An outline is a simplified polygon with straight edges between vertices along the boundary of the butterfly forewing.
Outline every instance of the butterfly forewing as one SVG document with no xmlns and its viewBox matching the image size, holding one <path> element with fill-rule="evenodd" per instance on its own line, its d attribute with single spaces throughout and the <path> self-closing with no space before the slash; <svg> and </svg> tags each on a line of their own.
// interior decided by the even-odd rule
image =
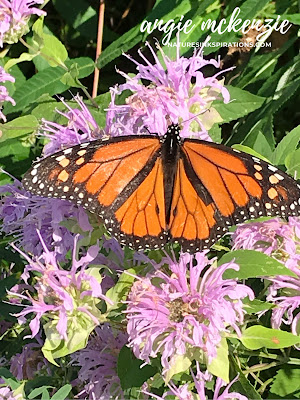
<svg viewBox="0 0 300 400">
<path fill-rule="evenodd" d="M 141 241 L 145 240 L 145 244 L 150 240 L 161 236 L 165 240 L 165 215 L 163 178 L 161 165 L 161 161 L 158 157 L 160 153 L 160 143 L 158 137 L 145 135 L 140 137 L 133 136 L 116 138 L 106 141 L 98 140 L 90 143 L 86 143 L 63 150 L 35 163 L 25 175 L 23 181 L 24 187 L 33 194 L 70 200 L 104 217 L 105 222 L 111 233 L 119 238 L 126 244 L 132 244 L 136 247 L 140 246 Z"/>
<path fill-rule="evenodd" d="M 244 221 L 262 216 L 291 216 L 300 214 L 300 187 L 291 177 L 275 167 L 257 158 L 245 153 L 235 151 L 225 146 L 191 139 L 184 141 L 176 179 L 172 209 L 171 234 L 174 240 L 182 244 L 183 249 L 187 250 L 207 248 L 225 233 L 231 225 L 235 225 Z M 200 212 L 199 203 L 203 212 Z M 190 202 L 186 201 L 190 197 Z"/>
</svg>

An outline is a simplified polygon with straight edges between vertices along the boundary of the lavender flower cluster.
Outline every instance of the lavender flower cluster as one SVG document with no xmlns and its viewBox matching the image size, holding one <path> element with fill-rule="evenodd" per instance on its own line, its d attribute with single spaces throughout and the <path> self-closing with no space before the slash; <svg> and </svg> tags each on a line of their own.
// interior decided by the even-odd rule
<svg viewBox="0 0 300 400">
<path fill-rule="evenodd" d="M 150 365 L 153 359 L 160 360 L 162 376 L 168 389 L 160 396 L 151 392 L 151 380 L 145 382 L 141 390 L 144 398 L 165 399 L 170 397 L 184 400 L 197 398 L 206 399 L 208 382 L 211 389 L 213 376 L 208 367 L 216 358 L 223 341 L 230 335 L 240 337 L 245 321 L 244 298 L 255 299 L 251 288 L 235 279 L 224 279 L 223 274 L 228 270 L 239 270 L 239 265 L 232 261 L 217 267 L 216 259 L 209 259 L 207 253 L 171 255 L 164 254 L 158 263 L 142 253 L 128 257 L 114 239 L 107 239 L 99 222 L 86 211 L 63 200 L 43 198 L 26 193 L 19 181 L 1 188 L 0 217 L 2 221 L 2 232 L 15 238 L 13 246 L 27 263 L 18 283 L 7 293 L 11 303 L 22 309 L 14 315 L 18 318 L 18 329 L 24 329 L 31 341 L 11 361 L 10 370 L 17 379 L 31 379 L 36 372 L 49 374 L 50 363 L 56 365 L 59 357 L 68 357 L 71 366 L 78 369 L 78 374 L 72 383 L 80 398 L 90 399 L 125 398 L 117 372 L 117 359 L 123 346 L 129 346 L 137 358 Z M 38 132 L 49 140 L 43 151 L 46 156 L 68 146 L 93 140 L 104 134 L 111 136 L 156 132 L 162 136 L 170 122 L 177 123 L 188 120 L 180 134 L 184 137 L 196 137 L 210 141 L 209 129 L 222 118 L 213 107 L 213 101 L 222 98 L 225 102 L 229 102 L 229 93 L 217 76 L 205 78 L 201 70 L 204 65 L 220 66 L 216 60 L 204 60 L 201 49 L 189 58 L 178 56 L 173 62 L 161 51 L 162 63 L 151 47 L 147 45 L 153 57 L 153 64 L 140 53 L 141 62 L 131 59 L 136 65 L 138 73 L 133 77 L 120 72 L 127 82 L 111 89 L 111 102 L 108 110 L 105 131 L 101 130 L 87 107 L 79 97 L 75 96 L 76 108 L 72 108 L 65 103 L 67 111 L 61 114 L 66 120 L 64 126 L 44 119 Z M 254 249 L 265 253 L 285 264 L 296 276 L 271 278 L 267 299 L 276 306 L 272 312 L 272 326 L 278 329 L 283 323 L 291 326 L 292 333 L 299 334 L 299 315 L 295 313 L 300 303 L 300 218 L 290 218 L 287 223 L 278 219 L 239 226 L 231 238 L 233 249 Z M 238 376 L 229 384 L 218 377 L 213 390 L 214 400 L 233 399 L 246 400 L 245 396 L 230 390 Z M 115 298 L 115 285 L 120 273 L 133 283 L 128 288 L 128 297 Z M 189 373 L 190 381 L 181 385 L 172 379 L 176 371 Z M 40 13 L 27 1 L 21 3 L 28 9 L 18 20 L 19 24 L 31 13 Z M 116 105 L 116 96 L 127 90 L 132 92 L 123 106 Z M 5 31 L 1 31 L 2 42 L 12 35 L 9 20 Z M 117 321 L 109 314 L 111 309 L 120 310 Z M 2 386 L 0 394 L 9 398 L 9 388 Z M 5 1 L 6 7 L 13 7 L 14 2 Z M 145 263 L 144 274 L 139 267 L 141 263 Z M 14 102 L 11 98 L 3 96 L 3 100 Z M 4 79 L 14 79 L 4 74 Z M 146 87 L 141 81 L 150 82 Z M 16 13 L 11 16 L 16 22 Z"/>
</svg>

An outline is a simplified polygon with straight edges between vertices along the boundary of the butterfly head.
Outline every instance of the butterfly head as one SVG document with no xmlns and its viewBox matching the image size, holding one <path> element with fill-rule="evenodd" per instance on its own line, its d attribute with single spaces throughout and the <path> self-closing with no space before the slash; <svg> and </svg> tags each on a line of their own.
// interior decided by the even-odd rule
<svg viewBox="0 0 300 400">
<path fill-rule="evenodd" d="M 181 142 L 181 135 L 180 137 L 181 128 L 179 124 L 175 124 L 173 123 L 169 125 L 165 134 L 163 137 L 163 141 L 164 141 L 168 138 L 172 137 L 173 138 L 178 142 Z"/>
</svg>

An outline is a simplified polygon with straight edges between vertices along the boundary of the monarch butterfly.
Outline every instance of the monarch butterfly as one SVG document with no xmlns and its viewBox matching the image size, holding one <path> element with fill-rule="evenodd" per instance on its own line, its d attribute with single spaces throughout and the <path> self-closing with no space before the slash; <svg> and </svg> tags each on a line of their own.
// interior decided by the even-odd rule
<svg viewBox="0 0 300 400">
<path fill-rule="evenodd" d="M 123 136 L 81 144 L 58 152 L 40 161 L 35 162 L 32 167 L 25 175 L 23 181 L 24 187 L 33 194 L 70 200 L 103 217 L 108 231 L 122 243 L 136 249 L 163 247 L 167 242 L 179 243 L 184 251 L 195 252 L 209 247 L 227 232 L 229 227 L 249 219 L 265 216 L 286 216 L 300 214 L 300 185 L 288 175 L 258 158 L 222 145 L 195 139 L 180 139 L 180 125 L 172 124 L 162 138 L 155 135 Z"/>
</svg>

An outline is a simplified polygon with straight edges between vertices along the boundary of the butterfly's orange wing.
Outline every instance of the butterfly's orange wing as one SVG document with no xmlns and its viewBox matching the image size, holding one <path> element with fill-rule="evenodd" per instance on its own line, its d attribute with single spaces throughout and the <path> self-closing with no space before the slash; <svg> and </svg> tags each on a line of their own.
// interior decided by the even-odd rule
<svg viewBox="0 0 300 400">
<path fill-rule="evenodd" d="M 172 240 L 181 244 L 184 250 L 194 250 L 208 248 L 227 231 L 229 226 L 262 216 L 280 216 L 297 215 L 300 211 L 300 192 L 299 185 L 289 176 L 275 167 L 257 158 L 222 145 L 196 140 L 186 139 L 181 148 L 181 154 L 178 164 L 171 207 L 169 228 Z"/>
<path fill-rule="evenodd" d="M 34 194 L 70 200 L 103 217 L 108 230 L 122 242 L 137 247 L 158 247 L 166 242 L 166 232 L 164 189 L 160 142 L 158 138 L 152 135 L 143 136 L 125 136 L 104 141 L 100 140 L 75 146 L 61 151 L 35 163 L 25 175 L 23 181 L 24 187 Z"/>
</svg>

